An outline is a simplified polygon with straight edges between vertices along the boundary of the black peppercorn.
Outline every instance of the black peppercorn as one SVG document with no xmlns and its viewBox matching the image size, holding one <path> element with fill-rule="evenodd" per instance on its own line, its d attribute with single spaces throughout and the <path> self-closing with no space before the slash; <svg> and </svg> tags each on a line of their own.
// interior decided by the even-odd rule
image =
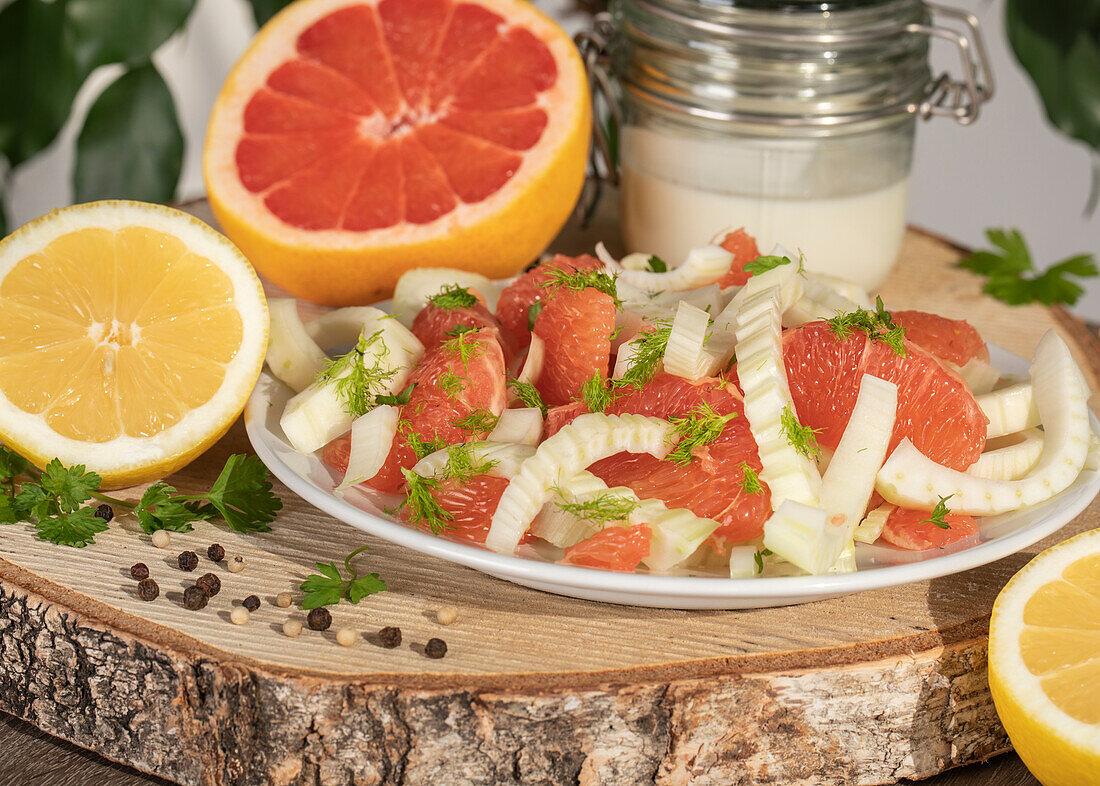
<svg viewBox="0 0 1100 786">
<path fill-rule="evenodd" d="M 150 578 L 144 578 L 138 582 L 138 589 L 140 598 L 144 601 L 151 601 L 157 598 L 159 594 L 159 587 L 156 581 Z"/>
<path fill-rule="evenodd" d="M 109 504 L 103 503 L 98 506 L 93 515 L 109 523 L 113 518 L 113 509 Z"/>
<path fill-rule="evenodd" d="M 436 638 L 430 638 L 425 646 L 425 653 L 429 658 L 438 659 L 443 658 L 447 651 L 447 645 L 442 639 Z"/>
<path fill-rule="evenodd" d="M 260 600 L 257 595 L 254 594 L 247 597 L 242 601 L 242 605 L 251 612 L 256 611 L 260 605 Z"/>
<path fill-rule="evenodd" d="M 208 546 L 207 553 L 208 557 L 211 561 L 218 562 L 225 558 L 225 550 L 219 543 L 215 543 Z"/>
<path fill-rule="evenodd" d="M 198 561 L 198 557 L 196 553 L 192 551 L 184 551 L 179 554 L 177 561 L 179 569 L 186 571 L 192 571 L 197 567 Z"/>
<path fill-rule="evenodd" d="M 380 645 L 385 648 L 395 648 L 401 644 L 402 636 L 400 627 L 387 626 L 382 628 L 378 633 L 378 637 Z"/>
<path fill-rule="evenodd" d="M 185 589 L 183 596 L 184 607 L 190 610 L 198 610 L 204 608 L 207 604 L 209 597 L 205 590 L 200 586 L 194 585 Z"/>
<path fill-rule="evenodd" d="M 140 562 L 133 565 L 130 569 L 130 574 L 133 579 L 140 581 L 148 578 L 150 574 L 148 566 L 145 564 Z"/>
<path fill-rule="evenodd" d="M 196 585 L 202 588 L 210 598 L 217 595 L 221 588 L 221 582 L 218 576 L 212 573 L 206 573 L 196 581 Z"/>
<path fill-rule="evenodd" d="M 330 612 L 324 608 L 315 608 L 308 613 L 307 618 L 307 624 L 310 629 L 318 631 L 322 631 L 326 630 L 331 626 L 332 620 Z"/>
</svg>

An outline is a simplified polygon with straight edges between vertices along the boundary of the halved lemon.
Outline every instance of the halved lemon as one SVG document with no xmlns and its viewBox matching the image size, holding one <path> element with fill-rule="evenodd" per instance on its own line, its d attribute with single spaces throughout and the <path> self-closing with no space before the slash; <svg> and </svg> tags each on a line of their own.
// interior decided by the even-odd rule
<svg viewBox="0 0 1100 786">
<path fill-rule="evenodd" d="M 261 283 L 247 260 L 231 242 L 198 219 L 164 206 L 126 201 L 103 201 L 57 210 L 24 226 L 0 242 L 0 441 L 40 466 L 57 456 L 65 465 L 82 464 L 103 477 L 105 487 L 119 487 L 162 477 L 187 464 L 218 439 L 239 415 L 262 367 L 268 337 L 268 314 Z"/>
<path fill-rule="evenodd" d="M 1100 783 L 1100 529 L 1083 533 L 1041 553 L 1011 579 L 995 601 L 990 624 L 989 682 L 996 708 L 1013 744 L 1026 766 L 1044 786 L 1077 786 Z"/>
</svg>

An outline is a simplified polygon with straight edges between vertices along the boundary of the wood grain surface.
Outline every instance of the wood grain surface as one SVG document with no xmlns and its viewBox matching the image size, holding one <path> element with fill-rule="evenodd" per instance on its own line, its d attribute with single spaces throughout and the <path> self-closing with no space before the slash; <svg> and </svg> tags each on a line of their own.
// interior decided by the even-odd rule
<svg viewBox="0 0 1100 786">
<path fill-rule="evenodd" d="M 991 603 L 1008 578 L 1041 547 L 1100 524 L 1100 502 L 1048 541 L 992 565 L 940 579 L 795 607 L 737 612 L 673 611 L 592 603 L 532 591 L 379 541 L 321 514 L 279 486 L 286 507 L 271 533 L 243 536 L 204 522 L 158 551 L 126 516 L 85 550 L 67 550 L 37 541 L 28 525 L 0 529 L 0 707 L 84 747 L 182 783 L 779 783 L 889 783 L 988 758 L 1009 748 L 990 701 L 984 672 L 986 627 Z M 1066 313 L 1039 308 L 1010 309 L 980 295 L 978 281 L 952 266 L 958 249 L 926 233 L 909 232 L 896 274 L 882 291 L 887 303 L 969 318 L 991 340 L 1027 356 L 1048 328 L 1070 337 L 1095 386 L 1100 358 L 1092 336 Z M 274 594 L 297 587 L 317 559 L 336 559 L 366 541 L 373 547 L 359 564 L 386 577 L 391 589 L 356 606 L 340 605 L 331 631 L 289 639 L 280 634 L 281 621 L 298 612 L 274 607 Z M 170 481 L 184 491 L 208 486 L 229 453 L 249 450 L 239 423 L 214 449 Z M 195 575 L 173 567 L 181 549 L 204 550 L 214 540 L 247 562 L 237 575 L 202 559 Z M 224 582 L 221 593 L 200 613 L 182 609 L 182 589 L 208 569 Z M 157 602 L 140 602 L 127 568 L 146 561 L 163 591 Z M 229 623 L 230 608 L 254 592 L 264 600 L 246 627 Z M 375 633 L 384 624 L 401 626 L 405 642 L 395 651 L 379 647 Z M 425 658 L 422 645 L 433 635 L 445 638 L 450 650 L 443 661 Z M 350 624 L 361 634 L 351 649 L 335 646 L 333 630 Z M 441 605 L 458 606 L 459 620 L 444 629 L 433 618 Z M 592 237 L 575 232 L 560 249 L 591 248 Z"/>
</svg>

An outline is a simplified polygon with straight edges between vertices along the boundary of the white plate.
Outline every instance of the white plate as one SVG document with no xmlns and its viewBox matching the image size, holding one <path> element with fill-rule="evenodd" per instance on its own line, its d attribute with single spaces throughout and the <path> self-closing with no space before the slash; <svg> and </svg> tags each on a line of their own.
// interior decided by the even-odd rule
<svg viewBox="0 0 1100 786">
<path fill-rule="evenodd" d="M 246 432 L 259 457 L 288 488 L 319 509 L 359 529 L 412 550 L 457 563 L 512 582 L 553 593 L 592 600 L 673 609 L 731 609 L 780 606 L 828 598 L 861 591 L 925 580 L 964 571 L 1010 555 L 1057 531 L 1084 510 L 1100 490 L 1100 472 L 1085 470 L 1067 490 L 1046 502 L 1026 510 L 981 519 L 978 542 L 968 548 L 915 552 L 857 544 L 857 573 L 834 575 L 732 579 L 713 575 L 682 573 L 678 575 L 629 574 L 560 565 L 541 558 L 531 546 L 521 547 L 520 556 L 503 556 L 476 546 L 442 539 L 386 518 L 359 491 L 333 492 L 336 482 L 317 456 L 299 454 L 287 443 L 278 421 L 291 390 L 264 372 L 245 409 Z M 1027 363 L 1021 358 L 991 345 L 992 362 L 1007 373 L 1026 374 Z M 1100 421 L 1090 414 L 1093 430 L 1100 434 Z"/>
</svg>

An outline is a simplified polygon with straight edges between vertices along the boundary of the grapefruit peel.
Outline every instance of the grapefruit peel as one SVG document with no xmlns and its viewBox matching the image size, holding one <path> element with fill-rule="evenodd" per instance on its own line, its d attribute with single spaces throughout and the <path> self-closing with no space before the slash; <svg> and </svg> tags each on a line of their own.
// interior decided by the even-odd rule
<svg viewBox="0 0 1100 786">
<path fill-rule="evenodd" d="M 948 507 L 952 512 L 979 516 L 994 515 L 1041 503 L 1068 487 L 1078 476 L 1086 460 L 1091 435 L 1087 405 L 1088 388 L 1064 341 L 1053 332 L 1048 332 L 1040 342 L 1031 365 L 1031 384 L 1035 402 L 1044 430 L 1043 448 L 1038 462 L 1025 476 L 1017 480 L 990 480 L 949 469 L 932 461 L 918 451 L 908 439 L 902 441 L 879 472 L 875 489 L 887 500 L 904 507 L 931 510 L 943 496 L 949 498 Z"/>
<path fill-rule="evenodd" d="M 813 459 L 797 450 L 788 440 L 782 425 L 783 412 L 794 410 L 782 355 L 780 318 L 784 290 L 792 288 L 791 275 L 798 276 L 789 264 L 753 277 L 733 299 L 730 308 L 734 309 L 733 326 L 738 356 L 738 375 L 744 394 L 744 412 L 757 445 L 762 466 L 759 477 L 769 486 L 773 511 L 788 499 L 810 506 L 817 505 L 821 484 L 821 476 Z"/>
<path fill-rule="evenodd" d="M 1033 428 L 1017 433 L 1018 441 L 1002 447 L 986 450 L 975 463 L 966 469 L 966 474 L 993 480 L 1016 480 L 1027 474 L 1039 459 L 1043 446 L 1043 433 L 1038 429 Z"/>
<path fill-rule="evenodd" d="M 270 320 L 269 342 L 265 360 L 272 373 L 296 392 L 308 387 L 327 365 L 328 357 L 308 333 L 299 316 L 295 298 L 269 298 L 267 302 Z"/>
<path fill-rule="evenodd" d="M 595 462 L 621 452 L 646 453 L 662 459 L 671 449 L 672 424 L 662 419 L 636 415 L 610 415 L 590 413 L 582 415 L 539 445 L 533 456 L 525 461 L 504 492 L 492 519 L 485 545 L 497 553 L 512 554 L 534 518 L 548 499 L 553 488 L 561 485 L 562 481 Z"/>
<path fill-rule="evenodd" d="M 502 410 L 495 426 L 487 437 L 489 441 L 520 444 L 533 447 L 540 441 L 543 431 L 544 421 L 541 411 L 536 407 L 522 407 Z"/>
<path fill-rule="evenodd" d="M 994 392 L 976 396 L 978 405 L 989 420 L 987 428 L 987 439 L 1019 432 L 1040 425 L 1040 416 L 1033 396 L 1033 386 L 1031 382 L 1020 383 Z"/>
<path fill-rule="evenodd" d="M 343 480 L 336 489 L 341 490 L 360 483 L 374 477 L 382 467 L 389 452 L 396 433 L 400 411 L 398 407 L 391 405 L 379 405 L 354 420 L 351 427 L 351 437 L 347 469 Z"/>
<path fill-rule="evenodd" d="M 354 418 L 338 390 L 338 381 L 352 372 L 352 364 L 347 364 L 343 371 L 332 378 L 315 381 L 288 401 L 280 421 L 280 426 L 291 445 L 300 452 L 311 453 L 350 430 Z M 379 332 L 381 340 L 369 343 L 360 364 L 376 363 L 381 372 L 389 374 L 383 385 L 383 393 L 396 394 L 404 388 L 412 367 L 423 353 L 423 345 L 409 330 L 381 310 L 364 307 L 365 316 L 360 335 L 369 336 Z"/>
</svg>

